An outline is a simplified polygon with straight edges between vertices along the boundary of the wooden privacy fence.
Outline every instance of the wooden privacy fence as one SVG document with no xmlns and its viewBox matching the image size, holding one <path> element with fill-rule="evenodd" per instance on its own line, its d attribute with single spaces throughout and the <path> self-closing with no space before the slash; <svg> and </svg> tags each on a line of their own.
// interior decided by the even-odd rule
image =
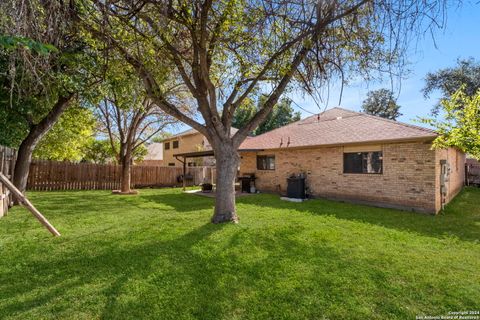
<svg viewBox="0 0 480 320">
<path fill-rule="evenodd" d="M 16 158 L 16 152 L 14 149 L 2 146 L 0 146 L 0 172 L 4 174 L 7 178 L 11 180 L 13 176 L 13 172 Z M 0 182 L 0 217 L 4 216 L 7 212 L 12 203 L 13 200 L 11 192 Z"/>
<path fill-rule="evenodd" d="M 466 166 L 466 184 L 469 185 L 475 185 L 480 186 L 480 164 L 467 163 Z"/>
<path fill-rule="evenodd" d="M 117 165 L 107 164 L 75 163 L 67 162 L 45 161 L 32 161 L 28 180 L 27 189 L 43 191 L 52 190 L 105 190 L 120 189 L 121 166 Z M 183 173 L 183 169 L 179 167 L 149 166 L 132 166 L 132 188 L 153 187 L 179 186 L 183 183 L 178 179 Z M 212 171 L 211 167 L 187 167 L 187 185 L 197 185 L 207 181 L 211 181 Z"/>
</svg>

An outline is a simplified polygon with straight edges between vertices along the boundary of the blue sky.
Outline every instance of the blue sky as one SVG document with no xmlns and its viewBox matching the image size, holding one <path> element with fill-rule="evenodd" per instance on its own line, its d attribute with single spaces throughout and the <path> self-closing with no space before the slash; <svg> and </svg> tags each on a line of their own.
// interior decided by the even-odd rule
<svg viewBox="0 0 480 320">
<path fill-rule="evenodd" d="M 406 79 L 402 80 L 397 102 L 401 107 L 402 116 L 397 120 L 418 125 L 414 120 L 418 116 L 427 116 L 431 108 L 438 100 L 439 94 L 434 95 L 429 99 L 425 99 L 421 91 L 424 85 L 424 78 L 427 73 L 443 68 L 454 66 L 458 58 L 465 58 L 472 57 L 480 61 L 480 4 L 464 3 L 462 7 L 450 9 L 447 15 L 447 22 L 446 29 L 437 31 L 434 42 L 431 36 L 420 39 L 416 48 L 411 48 L 411 53 L 408 58 L 411 71 Z M 359 111 L 368 91 L 384 87 L 390 89 L 391 85 L 389 79 L 382 83 L 366 83 L 359 81 L 344 88 L 342 98 L 341 106 L 348 109 Z M 293 94 L 289 94 L 291 98 L 304 109 L 316 113 L 320 110 L 311 97 Z M 330 100 L 326 108 L 338 106 L 339 89 L 330 91 Z M 302 113 L 302 118 L 312 114 L 298 108 Z M 326 106 L 322 104 L 322 110 Z"/>
<path fill-rule="evenodd" d="M 427 73 L 455 65 L 458 58 L 465 58 L 472 57 L 480 61 L 480 3 L 465 2 L 460 8 L 451 8 L 447 14 L 447 23 L 445 29 L 436 31 L 434 41 L 430 34 L 419 40 L 414 49 L 410 47 L 409 66 L 410 72 L 406 78 L 401 81 L 401 90 L 397 92 L 398 96 L 397 102 L 401 107 L 402 116 L 398 120 L 403 122 L 421 125 L 414 120 L 419 116 L 427 116 L 434 104 L 438 101 L 439 95 L 434 93 L 428 100 L 424 98 L 421 90 L 424 86 L 424 79 Z M 343 88 L 343 92 L 341 106 L 347 109 L 359 111 L 368 91 L 383 88 L 391 88 L 390 80 L 386 79 L 383 83 L 367 83 L 360 81 L 351 83 Z M 313 113 L 318 113 L 320 109 L 311 97 L 301 94 L 291 93 L 287 95 L 294 101 L 294 108 L 302 113 L 302 118 L 309 116 Z M 338 106 L 340 88 L 337 85 L 337 89 L 333 88 L 330 91 L 330 98 L 327 105 L 321 105 L 321 110 L 327 109 Z M 190 128 L 184 125 L 176 127 L 175 133 Z"/>
</svg>

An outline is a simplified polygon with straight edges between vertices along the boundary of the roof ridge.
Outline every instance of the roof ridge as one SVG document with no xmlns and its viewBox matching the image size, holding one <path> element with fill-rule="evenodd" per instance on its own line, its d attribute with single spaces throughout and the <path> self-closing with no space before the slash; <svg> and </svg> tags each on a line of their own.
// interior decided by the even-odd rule
<svg viewBox="0 0 480 320">
<path fill-rule="evenodd" d="M 295 124 L 299 125 L 308 124 L 312 124 L 310 123 L 305 121 L 312 118 L 317 118 L 323 114 L 329 111 L 331 111 L 335 109 L 339 109 L 345 111 L 358 115 L 363 115 L 363 113 L 358 112 L 340 107 L 337 107 L 339 106 L 328 109 L 327 109 L 321 112 L 296 121 L 292 122 L 280 127 L 268 131 L 256 136 L 253 136 L 253 138 L 261 136 L 275 131 Z M 337 119 L 333 119 L 331 120 L 335 120 Z"/>
<path fill-rule="evenodd" d="M 353 110 L 345 108 L 340 106 L 335 106 L 337 107 L 334 107 L 330 109 L 327 110 L 330 110 L 337 109 L 353 113 L 358 114 L 362 114 L 364 113 Z"/>
<path fill-rule="evenodd" d="M 434 133 L 438 133 L 434 130 L 430 129 L 424 127 L 406 123 L 404 122 L 389 119 L 374 115 L 359 111 L 351 110 L 350 110 L 339 106 L 334 108 L 340 109 L 345 111 L 349 111 L 353 113 L 355 113 L 359 115 L 366 116 L 377 119 L 387 122 L 397 124 L 404 126 L 429 132 Z"/>
<path fill-rule="evenodd" d="M 182 136 L 184 135 L 191 134 L 195 133 L 195 131 L 197 132 L 199 131 L 193 128 L 191 128 L 186 130 L 185 130 L 175 134 L 170 137 L 165 138 L 165 139 L 169 139 Z"/>
<path fill-rule="evenodd" d="M 252 138 L 254 138 L 259 137 L 268 133 L 270 133 L 289 126 L 296 124 L 316 115 L 313 115 L 306 118 L 297 120 L 293 122 L 287 124 L 283 126 L 273 129 L 269 131 L 267 131 L 259 135 L 252 136 Z"/>
<path fill-rule="evenodd" d="M 412 128 L 417 129 L 428 132 L 433 133 L 437 133 L 436 131 L 420 126 L 410 124 L 399 121 L 389 119 L 378 116 L 373 115 L 362 112 L 358 112 L 358 113 L 363 115 L 369 117 L 381 120 L 385 122 L 386 122 Z"/>
<path fill-rule="evenodd" d="M 201 134 L 198 130 L 194 128 L 189 128 L 191 129 L 188 129 L 173 135 L 169 137 L 164 138 L 162 141 L 168 140 L 173 138 L 177 138 L 188 135 L 197 134 L 197 133 Z M 232 126 L 231 129 L 236 130 L 238 131 L 239 129 Z"/>
</svg>

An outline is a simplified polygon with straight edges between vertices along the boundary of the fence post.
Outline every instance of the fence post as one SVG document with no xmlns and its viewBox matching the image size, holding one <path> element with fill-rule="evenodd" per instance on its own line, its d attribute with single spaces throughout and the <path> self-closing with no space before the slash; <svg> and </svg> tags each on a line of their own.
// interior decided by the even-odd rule
<svg viewBox="0 0 480 320">
<path fill-rule="evenodd" d="M 0 217 L 3 217 L 6 213 L 7 202 L 6 195 L 4 191 L 4 186 L 0 182 Z M 5 159 L 5 152 L 4 147 L 0 146 L 0 173 L 4 173 Z"/>
<path fill-rule="evenodd" d="M 468 168 L 468 164 L 465 164 L 465 169 L 464 167 L 465 173 L 465 185 L 468 186 L 469 186 L 469 181 Z"/>
<path fill-rule="evenodd" d="M 0 173 L 9 179 L 13 180 L 13 176 L 14 168 L 16 160 L 16 150 L 14 149 L 3 146 L 0 146 Z M 8 210 L 11 206 L 13 202 L 12 194 L 4 183 L 0 182 L 0 217 L 6 215 Z"/>
</svg>

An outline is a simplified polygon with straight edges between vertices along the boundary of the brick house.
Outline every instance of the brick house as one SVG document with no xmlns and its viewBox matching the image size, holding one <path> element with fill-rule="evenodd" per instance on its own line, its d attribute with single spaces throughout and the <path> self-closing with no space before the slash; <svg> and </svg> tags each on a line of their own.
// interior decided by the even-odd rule
<svg viewBox="0 0 480 320">
<path fill-rule="evenodd" d="M 465 176 L 464 166 L 466 154 L 456 149 L 432 150 L 432 142 L 436 136 L 435 131 L 340 108 L 333 108 L 321 114 L 310 117 L 246 140 L 240 147 L 241 162 L 239 175 L 255 174 L 257 190 L 285 194 L 287 185 L 287 177 L 296 174 L 304 173 L 309 194 L 313 196 L 350 201 L 429 213 L 436 213 L 458 193 L 464 184 Z"/>
</svg>

